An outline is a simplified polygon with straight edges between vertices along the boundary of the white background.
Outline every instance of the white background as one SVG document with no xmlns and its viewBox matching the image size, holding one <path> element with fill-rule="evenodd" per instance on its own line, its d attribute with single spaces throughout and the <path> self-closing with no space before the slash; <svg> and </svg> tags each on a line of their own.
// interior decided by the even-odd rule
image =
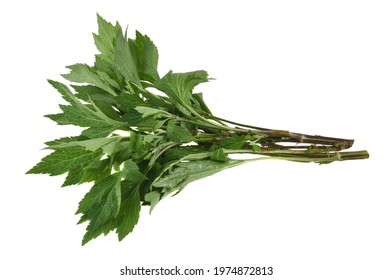
<svg viewBox="0 0 392 280">
<path fill-rule="evenodd" d="M 274 266 L 275 275 L 264 279 L 392 279 L 392 248 L 391 133 L 392 13 L 390 1 L 105 1 L 9 1 L 2 4 L 0 12 L 1 98 L 1 182 L 0 279 L 164 279 L 160 277 L 125 277 L 118 274 L 123 266 L 202 268 L 211 270 L 215 266 Z M 79 218 L 74 215 L 78 202 L 89 189 L 88 185 L 59 188 L 64 178 L 23 174 L 47 153 L 41 150 L 44 141 L 77 133 L 76 129 L 57 126 L 41 115 L 58 112 L 59 94 L 46 83 L 46 78 L 61 80 L 59 74 L 66 72 L 64 66 L 80 62 L 92 63 L 96 52 L 91 34 L 97 31 L 96 11 L 111 22 L 119 21 L 123 26 L 129 25 L 129 35 L 136 29 L 150 36 L 158 47 L 160 54 L 159 70 L 162 76 L 170 69 L 178 72 L 206 69 L 216 80 L 202 86 L 206 101 L 216 115 L 245 123 L 300 132 L 356 139 L 353 150 L 367 149 L 372 157 L 368 160 L 335 163 L 324 166 L 276 161 L 256 162 L 231 169 L 191 184 L 180 195 L 163 200 L 151 215 L 144 208 L 139 223 L 133 233 L 119 243 L 114 234 L 98 238 L 82 248 L 81 241 L 86 225 L 75 225 Z M 259 279 L 255 277 L 219 277 L 211 275 L 193 279 Z"/>
</svg>

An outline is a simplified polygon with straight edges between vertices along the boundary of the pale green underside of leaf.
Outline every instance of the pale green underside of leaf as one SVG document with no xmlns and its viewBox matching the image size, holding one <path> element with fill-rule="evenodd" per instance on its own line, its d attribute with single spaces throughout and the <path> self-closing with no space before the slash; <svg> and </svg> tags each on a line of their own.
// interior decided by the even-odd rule
<svg viewBox="0 0 392 280">
<path fill-rule="evenodd" d="M 230 160 L 226 162 L 221 162 L 210 160 L 195 160 L 197 161 L 182 162 L 177 164 L 169 173 L 169 174 L 161 178 L 153 184 L 154 187 L 163 188 L 167 192 L 179 191 L 191 182 L 214 174 L 225 169 L 233 167 L 245 163 L 241 160 Z"/>
<path fill-rule="evenodd" d="M 105 73 L 98 71 L 94 71 L 91 67 L 85 64 L 76 64 L 74 65 L 68 66 L 66 67 L 72 71 L 68 74 L 63 74 L 62 76 L 69 81 L 74 82 L 83 83 L 87 83 L 95 86 L 104 90 L 113 95 L 117 95 L 113 88 L 120 86 Z"/>
<path fill-rule="evenodd" d="M 151 215 L 151 213 L 160 200 L 161 198 L 161 193 L 158 191 L 154 191 L 147 193 L 145 196 L 145 201 L 149 202 L 150 204 L 150 209 L 149 211 Z"/>
<path fill-rule="evenodd" d="M 72 141 L 55 145 L 51 145 L 50 148 L 53 149 L 58 149 L 72 147 L 83 147 L 87 150 L 92 151 L 96 151 L 101 148 L 103 152 L 109 155 L 110 155 L 115 151 L 118 144 L 122 139 L 124 137 L 114 136 L 114 137 L 104 138 L 98 138 L 86 140 Z"/>
</svg>

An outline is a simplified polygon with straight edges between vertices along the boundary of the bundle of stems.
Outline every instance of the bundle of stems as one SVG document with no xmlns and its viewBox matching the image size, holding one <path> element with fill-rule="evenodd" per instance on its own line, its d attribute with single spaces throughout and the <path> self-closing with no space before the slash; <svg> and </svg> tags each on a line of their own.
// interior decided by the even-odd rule
<svg viewBox="0 0 392 280">
<path fill-rule="evenodd" d="M 121 240 L 132 231 L 138 220 L 141 206 L 146 204 L 152 210 L 159 201 L 171 194 L 177 194 L 189 183 L 235 166 L 255 160 L 276 159 L 300 162 L 314 162 L 322 164 L 338 161 L 369 158 L 367 151 L 344 151 L 353 145 L 353 140 L 303 134 L 242 124 L 215 116 L 204 102 L 202 94 L 193 92 L 196 85 L 210 81 L 206 70 L 176 73 L 170 71 L 162 77 L 158 74 L 158 50 L 149 37 L 136 31 L 136 39 L 128 38 L 118 23 L 114 25 L 106 21 L 98 15 L 98 34 L 94 34 L 94 40 L 99 52 L 95 57 L 95 65 L 77 64 L 69 66 L 70 73 L 61 75 L 72 84 L 67 85 L 53 80 L 48 81 L 62 96 L 66 104 L 60 104 L 61 113 L 45 115 L 59 125 L 72 125 L 84 128 L 80 135 L 60 138 L 45 143 L 47 148 L 53 151 L 32 168 L 27 173 L 56 175 L 67 174 L 63 186 L 77 185 L 90 182 L 94 183 L 79 204 L 77 214 L 81 214 L 80 223 L 88 222 L 87 232 L 83 239 L 84 244 L 102 234 L 115 230 Z M 251 154 L 257 157 L 242 159 L 230 157 L 235 154 Z"/>
<path fill-rule="evenodd" d="M 206 129 L 218 129 L 228 132 L 223 136 L 217 136 L 212 133 L 208 133 L 198 132 L 200 137 L 210 141 L 216 141 L 235 136 L 246 135 L 250 141 L 240 149 L 227 150 L 227 154 L 253 154 L 271 157 L 279 159 L 302 162 L 315 162 L 323 164 L 337 161 L 361 159 L 365 159 L 369 158 L 369 154 L 366 150 L 356 151 L 343 151 L 353 147 L 354 139 L 349 139 L 339 138 L 291 132 L 286 130 L 271 129 L 235 122 L 208 114 L 204 114 L 204 123 L 194 122 L 191 120 L 184 120 L 195 124 Z"/>
</svg>

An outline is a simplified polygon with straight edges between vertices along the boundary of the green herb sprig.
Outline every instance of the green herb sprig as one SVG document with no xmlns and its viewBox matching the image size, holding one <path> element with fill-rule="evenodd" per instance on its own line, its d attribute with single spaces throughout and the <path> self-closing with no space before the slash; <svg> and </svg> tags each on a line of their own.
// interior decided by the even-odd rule
<svg viewBox="0 0 392 280">
<path fill-rule="evenodd" d="M 80 223 L 88 222 L 87 231 L 82 241 L 83 245 L 100 235 L 115 231 L 120 241 L 131 232 L 138 221 L 141 205 L 147 205 L 152 210 L 164 197 L 178 193 L 189 183 L 231 167 L 255 160 L 276 159 L 300 162 L 314 162 L 322 164 L 338 161 L 369 158 L 367 151 L 342 152 L 353 145 L 353 140 L 309 135 L 282 130 L 268 129 L 234 122 L 213 115 L 204 101 L 201 93 L 195 93 L 194 89 L 198 84 L 210 81 L 207 72 L 202 70 L 183 73 L 168 72 L 163 78 L 157 73 L 158 50 L 149 37 L 136 31 L 135 39 L 129 39 L 117 22 L 114 26 L 98 15 L 98 34 L 94 34 L 95 44 L 99 51 L 93 66 L 78 64 L 68 66 L 69 74 L 61 75 L 70 82 L 70 86 L 52 80 L 48 81 L 62 96 L 67 104 L 60 105 L 61 113 L 45 115 L 59 125 L 72 125 L 84 128 L 80 135 L 57 139 L 46 143 L 46 148 L 54 151 L 26 173 L 57 175 L 67 174 L 63 186 L 76 185 L 93 181 L 93 185 L 79 204 L 76 214 L 81 214 Z M 232 154 L 251 154 L 259 156 L 251 159 L 231 159 Z M 163 94 L 154 94 L 151 89 L 159 91 Z"/>
</svg>

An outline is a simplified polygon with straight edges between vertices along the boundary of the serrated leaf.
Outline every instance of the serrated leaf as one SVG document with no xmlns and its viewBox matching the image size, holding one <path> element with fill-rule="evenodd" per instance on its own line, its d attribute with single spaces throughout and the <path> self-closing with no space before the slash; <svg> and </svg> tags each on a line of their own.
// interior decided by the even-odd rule
<svg viewBox="0 0 392 280">
<path fill-rule="evenodd" d="M 144 35 L 137 31 L 136 32 L 135 44 L 137 49 L 138 65 L 138 71 L 139 75 L 142 79 L 152 82 L 150 83 L 154 83 L 159 79 L 159 75 L 157 71 L 158 61 L 158 52 L 157 48 L 148 36 Z"/>
<path fill-rule="evenodd" d="M 64 187 L 78 184 L 81 180 L 83 176 L 84 172 L 83 168 L 81 165 L 80 167 L 69 170 L 67 176 L 63 184 L 62 183 L 62 187 Z"/>
<path fill-rule="evenodd" d="M 132 152 L 132 156 L 135 161 L 142 159 L 148 154 L 152 146 L 150 142 L 146 140 L 146 137 L 147 136 L 132 132 L 130 134 L 130 139 L 129 146 Z"/>
<path fill-rule="evenodd" d="M 90 85 L 80 86 L 76 85 L 72 85 L 72 89 L 73 87 L 77 93 L 75 96 L 80 99 L 84 101 L 89 102 L 90 99 L 94 101 L 103 102 L 112 105 L 115 105 L 114 96 L 107 93 L 106 91 L 95 86 Z"/>
<path fill-rule="evenodd" d="M 78 107 L 65 105 L 59 105 L 63 112 L 64 112 L 65 116 L 69 122 L 77 126 L 84 127 L 108 127 L 108 123 L 106 121 L 99 117 L 95 114 L 82 109 Z"/>
<path fill-rule="evenodd" d="M 156 88 L 164 92 L 171 99 L 178 104 L 183 105 L 186 109 L 192 106 L 192 99 L 193 101 L 192 93 L 195 86 L 201 83 L 208 82 L 208 73 L 202 69 L 198 71 L 189 72 L 183 73 L 174 73 L 170 71 L 160 80 L 155 84 Z M 182 107 L 177 107 L 182 111 L 185 109 Z"/>
<path fill-rule="evenodd" d="M 105 159 L 91 162 L 83 171 L 83 176 L 80 181 L 80 183 L 96 181 L 97 182 L 110 175 L 111 173 L 111 161 L 110 157 Z"/>
<path fill-rule="evenodd" d="M 352 146 L 353 140 L 308 135 L 279 130 L 266 129 L 222 119 L 213 115 L 208 108 L 201 93 L 193 92 L 196 86 L 209 80 L 207 72 L 203 70 L 183 73 L 174 73 L 170 71 L 162 78 L 157 74 L 158 50 L 149 37 L 138 32 L 135 39 L 127 38 L 119 24 L 113 25 L 98 15 L 98 34 L 94 34 L 94 40 L 100 53 L 96 54 L 93 66 L 78 64 L 69 66 L 70 73 L 62 76 L 71 82 L 71 87 L 56 81 L 48 81 L 61 95 L 68 105 L 59 105 L 63 112 L 45 116 L 61 125 L 70 124 L 85 128 L 79 136 L 62 138 L 46 142 L 47 148 L 54 151 L 26 173 L 45 173 L 51 175 L 67 174 L 63 186 L 92 182 L 93 186 L 80 202 L 78 211 L 81 215 L 79 223 L 88 222 L 87 231 L 83 238 L 83 245 L 102 234 L 115 230 L 120 241 L 132 231 L 138 221 L 141 205 L 150 205 L 150 212 L 160 200 L 168 195 L 179 192 L 189 183 L 243 163 L 271 157 L 293 161 L 323 163 L 342 160 L 368 158 L 368 153 L 364 151 L 349 153 L 340 151 Z M 246 160 L 232 160 L 227 155 L 233 153 L 252 153 L 261 156 Z M 129 137 L 121 135 L 125 132 L 129 133 Z"/>
<path fill-rule="evenodd" d="M 135 94 L 123 94 L 125 95 L 118 96 L 114 98 L 118 107 L 122 110 L 122 111 L 127 112 L 134 108 L 138 106 L 143 106 L 146 104 L 145 103 L 140 97 Z"/>
<path fill-rule="evenodd" d="M 52 176 L 60 175 L 65 173 L 75 168 L 86 166 L 92 161 L 96 158 L 100 158 L 102 155 L 102 151 L 91 152 L 93 151 L 88 151 L 81 147 L 74 147 L 70 148 L 57 150 L 42 159 L 40 163 L 39 163 L 27 172 L 29 174 L 48 174 Z"/>
<path fill-rule="evenodd" d="M 94 71 L 94 69 L 89 66 L 85 64 L 75 64 L 66 67 L 72 71 L 68 74 L 63 74 L 62 76 L 69 81 L 74 82 L 83 83 L 87 83 L 102 89 L 115 96 L 118 94 L 112 88 L 111 84 L 116 85 L 117 83 L 109 77 L 106 73 L 98 71 Z"/>
<path fill-rule="evenodd" d="M 142 88 L 139 77 L 137 71 L 136 51 L 132 41 L 128 40 L 120 31 L 117 38 L 116 45 L 114 53 L 114 64 L 118 70 L 128 82 L 140 88 Z"/>
<path fill-rule="evenodd" d="M 106 120 L 108 124 L 115 125 L 122 125 L 121 120 L 121 118 L 118 112 L 111 105 L 104 102 L 90 100 L 96 110 L 96 114 L 101 118 Z"/>
<path fill-rule="evenodd" d="M 71 104 L 71 106 L 61 105 L 60 106 L 63 110 L 65 118 L 70 122 L 76 125 L 80 125 L 81 126 L 78 120 L 81 117 L 87 118 L 91 118 L 95 119 L 95 122 L 105 122 L 110 125 L 121 125 L 120 121 L 116 121 L 116 119 L 120 119 L 117 112 L 109 105 L 101 102 L 94 102 L 89 96 L 89 100 L 92 104 L 95 111 L 91 109 L 88 105 L 81 103 L 69 89 L 69 88 L 62 84 L 56 81 L 48 80 L 50 84 L 58 90 L 67 101 Z M 95 126 L 90 123 L 88 124 L 83 124 L 89 126 Z"/>
<path fill-rule="evenodd" d="M 138 185 L 139 183 L 147 178 L 144 174 L 140 172 L 138 165 L 131 159 L 129 159 L 124 162 L 124 164 L 123 168 L 121 172 L 121 176 L 131 184 L 134 185 Z"/>
<path fill-rule="evenodd" d="M 126 197 L 121 207 L 120 212 L 123 215 L 119 215 L 116 220 L 117 227 L 116 232 L 120 241 L 132 231 L 134 227 L 137 223 L 139 218 L 141 206 L 139 190 L 138 186 L 131 185 L 126 193 L 125 197 Z"/>
<path fill-rule="evenodd" d="M 117 70 L 115 66 L 112 61 L 108 61 L 103 59 L 101 55 L 96 55 L 94 64 L 93 69 L 98 73 L 105 73 L 111 79 L 107 81 L 114 89 L 119 91 L 123 91 L 124 87 L 127 84 L 124 84 L 124 80 L 122 76 Z"/>
<path fill-rule="evenodd" d="M 82 131 L 82 135 L 88 138 L 92 139 L 96 138 L 100 138 L 105 137 L 111 134 L 115 130 L 120 128 L 120 126 L 106 125 L 102 125 L 104 126 L 95 127 L 91 127 L 86 129 Z"/>
<path fill-rule="evenodd" d="M 98 229 L 110 219 L 116 217 L 119 212 L 121 204 L 121 178 L 117 172 L 103 179 L 98 183 L 94 185 L 91 189 L 84 197 L 80 202 L 78 210 L 75 214 L 84 213 L 88 216 L 87 217 L 90 222 L 87 228 L 87 231 L 92 232 L 96 231 Z"/>
<path fill-rule="evenodd" d="M 105 20 L 97 13 L 98 29 L 98 34 L 93 34 L 95 44 L 97 48 L 101 53 L 101 57 L 106 60 L 112 62 L 114 61 L 114 51 L 118 34 L 121 30 L 120 24 L 113 25 Z"/>
<path fill-rule="evenodd" d="M 192 135 L 187 128 L 177 125 L 175 121 L 169 121 L 166 130 L 167 135 L 170 140 L 176 143 L 184 143 L 194 141 L 195 139 Z"/>
<path fill-rule="evenodd" d="M 59 82 L 51 80 L 48 80 L 48 84 L 49 83 L 62 95 L 63 99 L 70 103 L 71 104 L 75 105 L 79 104 L 79 101 L 77 99 L 67 86 Z"/>
<path fill-rule="evenodd" d="M 59 125 L 68 125 L 72 123 L 70 122 L 69 122 L 64 113 L 60 113 L 56 114 L 52 114 L 44 115 L 44 117 L 48 118 L 55 122 Z"/>
<path fill-rule="evenodd" d="M 106 235 L 111 231 L 114 229 L 114 218 L 110 219 L 100 226 L 93 231 L 91 229 L 86 231 L 85 235 L 83 237 L 82 242 L 82 246 L 86 245 L 88 242 L 96 238 L 102 234 Z M 77 224 L 79 224 L 86 221 L 81 219 L 81 221 Z M 87 217 L 82 217 L 85 219 L 87 219 Z"/>
<path fill-rule="evenodd" d="M 87 150 L 92 151 L 96 151 L 101 148 L 103 152 L 109 155 L 110 155 L 115 151 L 118 144 L 123 138 L 124 137 L 116 136 L 112 136 L 114 137 L 102 138 L 98 138 L 86 140 L 74 141 L 66 142 L 53 145 L 49 145 L 51 149 L 61 149 L 71 147 L 77 147 L 75 146 L 83 147 Z"/>
<path fill-rule="evenodd" d="M 57 145 L 65 143 L 68 143 L 74 141 L 78 141 L 85 140 L 86 138 L 82 136 L 75 136 L 71 137 L 64 137 L 50 141 L 45 142 L 45 145 L 49 146 L 49 147 L 46 148 L 49 148 L 49 150 L 51 145 L 52 146 Z"/>
</svg>

